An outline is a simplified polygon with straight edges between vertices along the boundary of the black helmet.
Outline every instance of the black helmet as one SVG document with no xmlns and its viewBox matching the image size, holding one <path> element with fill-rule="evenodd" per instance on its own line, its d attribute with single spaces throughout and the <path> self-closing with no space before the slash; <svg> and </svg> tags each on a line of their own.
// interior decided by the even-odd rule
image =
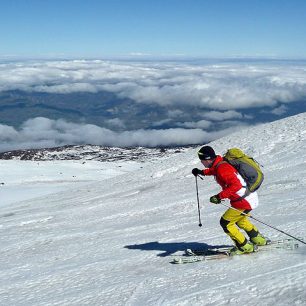
<svg viewBox="0 0 306 306">
<path fill-rule="evenodd" d="M 200 160 L 210 160 L 215 158 L 216 156 L 215 152 L 212 147 L 208 146 L 203 146 L 198 152 L 198 156 Z"/>
</svg>

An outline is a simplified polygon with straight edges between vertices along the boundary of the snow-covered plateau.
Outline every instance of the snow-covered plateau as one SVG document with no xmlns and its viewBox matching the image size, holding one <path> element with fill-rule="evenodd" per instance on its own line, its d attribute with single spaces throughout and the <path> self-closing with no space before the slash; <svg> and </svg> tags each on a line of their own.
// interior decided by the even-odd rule
<svg viewBox="0 0 306 306">
<path fill-rule="evenodd" d="M 219 224 L 220 217 L 226 208 L 221 205 L 209 204 L 209 197 L 217 193 L 220 189 L 210 176 L 198 181 L 202 223 L 203 227 L 199 227 L 195 183 L 195 179 L 191 173 L 192 168 L 201 166 L 197 157 L 197 148 L 189 148 L 180 152 L 140 161 L 116 160 L 108 162 L 73 160 L 26 161 L 18 160 L 0 160 L 1 175 L 0 230 L 1 249 L 0 264 L 0 305 L 8 306 L 31 305 L 219 305 L 306 305 L 306 248 L 302 243 L 297 250 L 271 250 L 224 259 L 181 265 L 170 264 L 174 256 L 191 247 L 231 245 L 231 241 L 224 233 Z M 260 205 L 253 212 L 253 216 L 297 237 L 306 237 L 306 113 L 267 124 L 247 129 L 210 143 L 220 155 L 231 147 L 240 147 L 264 166 L 265 180 L 259 191 Z M 272 239 L 287 238 L 284 234 L 256 222 L 261 232 Z"/>
</svg>

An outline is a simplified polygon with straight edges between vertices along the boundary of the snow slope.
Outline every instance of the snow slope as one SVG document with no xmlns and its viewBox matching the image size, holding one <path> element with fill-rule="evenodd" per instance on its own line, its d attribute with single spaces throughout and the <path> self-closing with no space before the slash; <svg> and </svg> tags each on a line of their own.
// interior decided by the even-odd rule
<svg viewBox="0 0 306 306">
<path fill-rule="evenodd" d="M 219 218 L 225 210 L 223 206 L 209 204 L 208 198 L 220 190 L 211 177 L 199 182 L 202 219 L 203 227 L 198 227 L 198 219 L 194 178 L 191 174 L 191 168 L 200 166 L 193 148 L 183 153 L 140 164 L 135 163 L 119 171 L 115 162 L 102 165 L 110 168 L 112 175 L 102 175 L 98 164 L 91 170 L 91 183 L 64 186 L 62 191 L 39 197 L 33 191 L 32 198 L 0 206 L 0 236 L 1 242 L 0 271 L 0 305 L 239 305 L 306 305 L 306 250 L 304 246 L 295 251 L 282 250 L 255 254 L 228 259 L 184 265 L 169 264 L 174 254 L 178 254 L 188 247 L 229 245 L 230 241 L 219 225 Z M 248 129 L 211 143 L 218 153 L 224 153 L 228 147 L 239 146 L 257 159 L 264 167 L 266 177 L 263 187 L 259 190 L 260 206 L 253 212 L 256 217 L 294 235 L 306 237 L 306 207 L 305 203 L 306 189 L 306 113 L 276 122 Z M 261 231 L 272 239 L 286 237 L 273 229 L 257 224 Z M 45 174 L 67 166 L 67 162 L 61 161 L 56 165 L 44 164 Z M 9 161 L 1 161 L 1 173 L 10 167 Z M 89 174 L 78 165 L 79 180 Z M 36 184 L 33 178 L 32 185 Z"/>
<path fill-rule="evenodd" d="M 1 177 L 0 182 L 0 188 L 1 196 L 0 207 L 6 205 L 22 200 L 25 200 L 69 189 L 72 187 L 85 185 L 98 180 L 104 180 L 139 168 L 141 164 L 132 161 L 128 162 L 127 161 L 108 164 L 95 161 L 80 161 L 69 160 L 64 162 L 56 160 L 52 161 L 42 161 L 0 160 Z"/>
</svg>

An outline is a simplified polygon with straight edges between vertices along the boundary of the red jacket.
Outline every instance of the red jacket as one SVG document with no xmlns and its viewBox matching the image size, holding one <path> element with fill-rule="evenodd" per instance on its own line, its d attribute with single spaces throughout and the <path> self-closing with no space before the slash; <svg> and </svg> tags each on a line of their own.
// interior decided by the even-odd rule
<svg viewBox="0 0 306 306">
<path fill-rule="evenodd" d="M 231 206 L 232 206 L 238 209 L 252 209 L 249 202 L 245 198 L 237 201 L 236 200 L 242 197 L 236 193 L 240 190 L 240 193 L 245 190 L 246 183 L 236 169 L 228 163 L 224 162 L 220 164 L 218 164 L 224 160 L 219 154 L 215 160 L 213 164 L 210 168 L 203 170 L 204 175 L 214 175 L 217 182 L 222 188 L 222 191 L 218 194 L 221 199 L 228 198 L 231 202 Z"/>
</svg>

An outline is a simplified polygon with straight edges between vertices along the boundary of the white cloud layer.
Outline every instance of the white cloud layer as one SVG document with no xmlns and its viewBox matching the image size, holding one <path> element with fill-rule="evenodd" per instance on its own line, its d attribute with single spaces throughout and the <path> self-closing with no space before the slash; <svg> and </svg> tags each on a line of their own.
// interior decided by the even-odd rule
<svg viewBox="0 0 306 306">
<path fill-rule="evenodd" d="M 189 64 L 181 62 L 117 62 L 97 60 L 70 60 L 68 61 L 53 61 L 0 63 L 0 91 L 13 90 L 22 90 L 30 92 L 67 93 L 108 91 L 121 98 L 128 98 L 138 103 L 164 106 L 167 117 L 152 123 L 152 128 L 166 125 L 174 127 L 167 129 L 142 129 L 130 131 L 116 132 L 110 129 L 126 129 L 127 124 L 122 118 L 116 117 L 105 120 L 106 128 L 88 124 L 77 124 L 61 120 L 52 120 L 45 118 L 34 118 L 23 123 L 18 129 L 5 125 L 0 125 L 0 151 L 24 148 L 52 147 L 61 145 L 86 143 L 109 146 L 143 146 L 182 145 L 194 143 L 204 143 L 226 134 L 240 127 L 251 115 L 243 115 L 243 109 L 269 106 L 272 110 L 264 110 L 276 115 L 281 115 L 287 112 L 290 102 L 306 101 L 306 69 L 303 63 L 241 63 L 225 63 L 220 65 L 196 64 Z M 185 116 L 186 109 L 192 110 Z M 223 131 L 213 132 L 219 129 Z"/>
<path fill-rule="evenodd" d="M 172 105 L 181 105 L 198 106 L 213 110 L 221 110 L 225 111 L 253 107 L 276 106 L 277 102 L 286 103 L 294 102 L 306 98 L 306 71 L 304 65 L 294 64 L 249 64 L 243 63 L 215 65 L 195 65 L 179 63 L 155 63 L 115 62 L 96 60 L 87 61 L 83 60 L 74 60 L 72 61 L 52 61 L 9 63 L 0 64 L 0 91 L 22 89 L 20 90 L 54 93 L 91 92 L 106 91 L 111 92 L 121 98 L 129 98 L 138 103 L 156 103 L 163 106 Z"/>
<path fill-rule="evenodd" d="M 19 129 L 4 125 L 0 125 L 0 152 L 19 149 L 39 148 L 60 146 L 68 144 L 90 144 L 108 146 L 148 146 L 153 147 L 158 146 L 194 144 L 199 143 L 204 143 L 227 134 L 236 129 L 227 129 L 220 132 L 215 132 L 209 133 L 197 128 L 193 129 L 174 128 L 162 130 L 139 130 L 119 132 L 115 132 L 95 125 L 87 124 L 79 124 L 68 122 L 64 120 L 52 120 L 42 117 L 38 117 L 25 121 Z"/>
<path fill-rule="evenodd" d="M 215 111 L 205 112 L 203 115 L 203 117 L 209 120 L 216 121 L 222 121 L 232 119 L 239 119 L 243 118 L 243 115 L 240 113 L 236 111 L 232 111 L 233 110 L 224 112 Z"/>
</svg>

